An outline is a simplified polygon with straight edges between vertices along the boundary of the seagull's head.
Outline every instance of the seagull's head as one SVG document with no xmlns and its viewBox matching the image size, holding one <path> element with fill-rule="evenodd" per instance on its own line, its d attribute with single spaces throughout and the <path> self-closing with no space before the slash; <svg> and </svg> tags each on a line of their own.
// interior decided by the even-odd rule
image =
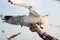
<svg viewBox="0 0 60 40">
<path fill-rule="evenodd" d="M 32 6 L 29 6 L 29 8 L 32 8 Z"/>
<path fill-rule="evenodd" d="M 33 7 L 31 6 L 26 7 L 29 9 L 30 9 Z"/>
</svg>

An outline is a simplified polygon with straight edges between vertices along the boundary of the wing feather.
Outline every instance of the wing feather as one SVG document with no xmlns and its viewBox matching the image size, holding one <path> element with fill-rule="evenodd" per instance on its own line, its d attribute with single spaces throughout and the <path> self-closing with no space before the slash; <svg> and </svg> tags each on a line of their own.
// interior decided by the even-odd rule
<svg viewBox="0 0 60 40">
<path fill-rule="evenodd" d="M 10 3 L 18 6 L 25 7 L 26 5 L 27 4 L 23 1 L 21 0 L 8 0 L 9 3 L 10 1 Z"/>
</svg>

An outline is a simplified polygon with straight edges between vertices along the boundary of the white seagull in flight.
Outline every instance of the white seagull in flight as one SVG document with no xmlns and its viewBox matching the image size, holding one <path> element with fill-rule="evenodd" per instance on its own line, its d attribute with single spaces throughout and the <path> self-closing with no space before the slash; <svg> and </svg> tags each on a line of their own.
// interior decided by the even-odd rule
<svg viewBox="0 0 60 40">
<path fill-rule="evenodd" d="M 22 25 L 30 27 L 28 26 L 31 24 L 35 24 L 36 23 L 40 24 L 44 26 L 48 24 L 48 23 L 45 18 L 45 17 L 49 15 L 43 16 L 39 15 L 35 10 L 34 11 L 32 6 L 25 5 L 24 2 L 20 3 L 15 0 L 16 1 L 12 0 L 8 0 L 8 2 L 10 2 L 12 4 L 21 6 L 27 8 L 29 11 L 29 15 L 28 16 L 24 15 L 20 16 L 4 16 L 5 17 L 1 19 L 6 20 L 3 22 L 6 22 L 12 24 L 24 26 Z M 2 17 L 4 15 L 0 16 Z"/>
</svg>

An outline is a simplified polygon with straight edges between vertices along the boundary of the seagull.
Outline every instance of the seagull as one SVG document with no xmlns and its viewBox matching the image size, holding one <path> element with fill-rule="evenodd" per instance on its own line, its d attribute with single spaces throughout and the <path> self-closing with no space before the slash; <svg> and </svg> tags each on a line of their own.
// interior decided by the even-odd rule
<svg viewBox="0 0 60 40">
<path fill-rule="evenodd" d="M 46 18 L 44 17 L 49 15 L 42 16 L 36 14 L 32 14 L 35 13 L 35 12 L 31 10 L 28 16 L 24 15 L 20 16 L 22 15 L 18 16 L 12 16 L 4 15 L 6 16 L 2 15 L 1 16 L 1 17 L 4 23 L 5 22 L 9 24 L 16 25 L 21 25 L 21 27 L 24 26 L 30 27 L 30 24 L 40 23 L 41 24 L 46 24 L 45 20 L 47 20 L 43 18 Z"/>
<path fill-rule="evenodd" d="M 20 32 L 18 33 L 8 37 L 8 35 L 6 35 L 6 36 L 8 40 L 12 40 L 12 38 L 14 38 L 20 34 L 22 34 Z M 4 29 L 3 31 L 2 29 L 2 33 L 5 33 Z"/>
<path fill-rule="evenodd" d="M 18 25 L 21 25 L 21 27 L 24 26 L 30 27 L 30 24 L 36 24 L 36 23 L 41 25 L 45 25 L 47 22 L 48 21 L 45 22 L 46 19 L 45 18 L 44 20 L 45 16 L 42 16 L 37 13 L 33 8 L 34 7 L 30 6 L 17 2 L 16 4 L 16 1 L 12 0 L 9 0 L 7 1 L 11 3 L 12 4 L 16 5 L 20 4 L 18 5 L 26 8 L 29 10 L 29 15 L 28 16 L 24 15 L 20 16 L 22 15 L 18 16 L 4 16 L 4 18 L 2 18 L 3 14 L 2 16 L 1 14 L 1 18 L 6 21 L 3 21 L 10 24 Z M 47 14 L 46 16 L 48 16 Z"/>
</svg>

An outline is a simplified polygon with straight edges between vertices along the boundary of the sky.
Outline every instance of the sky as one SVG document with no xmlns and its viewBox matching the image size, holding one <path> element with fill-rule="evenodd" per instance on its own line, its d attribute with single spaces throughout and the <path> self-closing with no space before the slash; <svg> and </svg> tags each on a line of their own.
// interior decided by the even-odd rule
<svg viewBox="0 0 60 40">
<path fill-rule="evenodd" d="M 46 32 L 51 35 L 59 39 L 60 40 L 60 32 L 59 34 L 60 30 L 60 10 L 59 12 L 60 8 L 60 2 L 59 2 L 55 0 L 32 0 L 34 1 L 30 0 L 26 0 L 26 4 L 27 3 L 29 3 L 29 5 L 32 5 L 34 9 L 38 14 L 43 15 L 49 14 L 48 18 L 49 22 L 49 24 L 54 24 L 52 25 L 54 26 L 51 26 L 50 25 L 46 28 L 45 29 Z M 4 30 L 6 31 L 4 32 L 7 32 L 10 36 L 14 34 L 22 31 L 22 33 L 18 36 L 12 39 L 17 40 L 42 40 L 38 35 L 37 33 L 33 32 L 30 31 L 29 28 L 25 27 L 25 26 L 21 28 L 20 25 L 16 26 L 17 25 L 12 25 L 2 22 L 1 17 L 0 19 L 0 40 L 8 40 L 6 39 L 6 35 L 4 35 L 1 31 Z M 28 9 L 18 6 L 11 4 L 6 0 L 0 0 L 0 14 L 7 15 L 28 15 L 29 13 Z M 55 26 L 53 25 L 57 25 L 58 27 Z M 25 0 L 24 0 L 24 1 L 25 1 Z"/>
</svg>

